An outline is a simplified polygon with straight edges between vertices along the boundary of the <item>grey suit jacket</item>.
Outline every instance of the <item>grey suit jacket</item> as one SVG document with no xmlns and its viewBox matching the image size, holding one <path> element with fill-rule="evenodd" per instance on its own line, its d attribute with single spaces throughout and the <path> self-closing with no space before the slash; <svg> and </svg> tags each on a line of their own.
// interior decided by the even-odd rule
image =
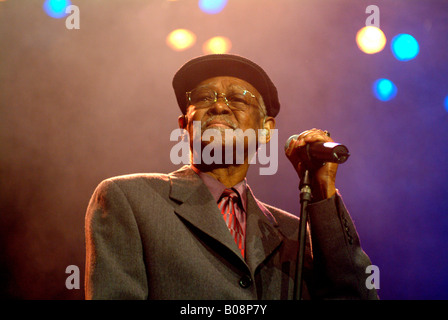
<svg viewBox="0 0 448 320">
<path fill-rule="evenodd" d="M 86 299 L 230 299 L 234 300 L 253 299 L 291 299 L 293 294 L 299 219 L 295 216 L 273 207 L 259 202 L 248 189 L 247 201 L 246 260 L 242 257 L 218 209 L 216 202 L 201 179 L 193 170 L 186 166 L 170 174 L 145 174 L 121 176 L 105 180 L 96 189 L 90 201 L 86 216 L 86 268 L 85 289 Z M 365 285 L 365 269 L 371 262 L 361 249 L 355 228 L 339 196 L 309 206 L 311 237 L 306 243 L 304 298 L 377 298 L 375 290 L 368 290 Z"/>
</svg>

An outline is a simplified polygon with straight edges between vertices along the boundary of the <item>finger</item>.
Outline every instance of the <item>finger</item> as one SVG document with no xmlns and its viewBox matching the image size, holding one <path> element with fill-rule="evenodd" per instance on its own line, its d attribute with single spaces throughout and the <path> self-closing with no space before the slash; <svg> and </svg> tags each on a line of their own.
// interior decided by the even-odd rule
<svg viewBox="0 0 448 320">
<path fill-rule="evenodd" d="M 299 139 L 301 139 L 311 135 L 319 134 L 320 135 L 329 136 L 329 135 L 328 131 L 323 131 L 325 130 L 319 129 L 314 128 L 309 130 L 304 131 L 298 135 Z"/>
<path fill-rule="evenodd" d="M 324 131 L 320 129 L 314 129 L 312 130 L 311 130 L 305 135 L 303 137 L 304 142 L 309 143 L 317 142 L 319 141 L 324 142 L 333 141 L 332 138 L 330 138 L 326 131 Z"/>
<path fill-rule="evenodd" d="M 326 131 L 320 129 L 314 128 L 313 129 L 307 130 L 299 134 L 297 138 L 292 140 L 289 144 L 287 149 L 285 150 L 287 155 L 289 156 L 293 154 L 293 151 L 297 148 L 302 147 L 308 144 L 316 142 L 333 142 L 333 141 L 328 135 Z"/>
<path fill-rule="evenodd" d="M 305 145 L 306 143 L 306 137 L 313 133 L 313 132 L 318 129 L 312 128 L 314 129 L 304 131 L 301 133 L 299 135 L 297 139 L 298 143 L 296 146 L 296 147 L 300 147 Z"/>
</svg>

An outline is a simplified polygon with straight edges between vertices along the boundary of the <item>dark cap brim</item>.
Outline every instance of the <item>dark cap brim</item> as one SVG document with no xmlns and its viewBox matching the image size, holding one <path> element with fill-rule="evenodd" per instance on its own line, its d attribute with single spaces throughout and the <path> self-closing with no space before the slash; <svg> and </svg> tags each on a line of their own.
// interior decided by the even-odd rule
<svg viewBox="0 0 448 320">
<path fill-rule="evenodd" d="M 280 107 L 277 90 L 275 86 L 264 70 L 259 66 L 253 62 L 239 55 L 221 54 L 212 54 L 195 58 L 187 62 L 178 70 L 173 79 L 172 83 L 180 110 L 185 114 L 187 106 L 186 92 L 190 91 L 201 82 L 212 77 L 223 76 L 232 76 L 243 80 L 249 83 L 256 88 L 263 98 L 268 116 L 274 117 L 278 114 Z"/>
</svg>

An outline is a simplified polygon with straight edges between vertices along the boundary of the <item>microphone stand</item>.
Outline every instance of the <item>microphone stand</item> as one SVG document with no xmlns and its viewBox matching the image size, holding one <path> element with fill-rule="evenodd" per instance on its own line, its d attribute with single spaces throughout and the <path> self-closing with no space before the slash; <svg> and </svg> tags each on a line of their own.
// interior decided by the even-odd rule
<svg viewBox="0 0 448 320">
<path fill-rule="evenodd" d="M 299 226 L 298 245 L 298 252 L 296 261 L 295 280 L 296 279 L 293 294 L 293 300 L 302 300 L 302 293 L 303 273 L 306 239 L 306 233 L 308 216 L 307 207 L 312 198 L 311 189 L 311 181 L 309 169 L 306 169 L 300 183 L 300 201 L 301 205 Z M 350 155 L 347 148 L 343 145 L 336 143 L 331 143 L 329 146 L 324 143 L 323 144 L 315 145 L 312 153 L 309 144 L 305 148 L 301 150 L 303 158 L 307 159 L 309 167 L 313 167 L 313 159 L 316 160 L 322 161 L 320 165 L 324 165 L 327 162 L 344 163 Z M 286 142 L 288 147 L 290 140 Z M 327 136 L 331 135 L 326 131 Z M 314 162 L 314 167 L 317 165 Z M 293 135 L 290 139 L 294 137 Z"/>
<path fill-rule="evenodd" d="M 305 253 L 306 235 L 306 229 L 308 217 L 307 208 L 308 202 L 311 201 L 311 186 L 309 170 L 307 169 L 304 173 L 300 186 L 300 198 L 301 208 L 300 212 L 299 233 L 298 244 L 299 242 L 299 250 L 297 255 L 295 277 L 296 280 L 293 295 L 293 300 L 302 300 L 302 290 L 304 258 Z"/>
</svg>

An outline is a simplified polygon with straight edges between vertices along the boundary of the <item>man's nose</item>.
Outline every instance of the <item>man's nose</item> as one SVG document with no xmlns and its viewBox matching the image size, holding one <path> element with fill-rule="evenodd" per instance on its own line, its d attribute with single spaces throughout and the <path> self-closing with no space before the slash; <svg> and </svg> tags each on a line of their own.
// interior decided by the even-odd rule
<svg viewBox="0 0 448 320">
<path fill-rule="evenodd" d="M 216 114 L 224 114 L 231 113 L 231 110 L 227 100 L 225 96 L 219 95 L 216 100 L 212 105 L 210 109 L 208 110 Z"/>
</svg>

